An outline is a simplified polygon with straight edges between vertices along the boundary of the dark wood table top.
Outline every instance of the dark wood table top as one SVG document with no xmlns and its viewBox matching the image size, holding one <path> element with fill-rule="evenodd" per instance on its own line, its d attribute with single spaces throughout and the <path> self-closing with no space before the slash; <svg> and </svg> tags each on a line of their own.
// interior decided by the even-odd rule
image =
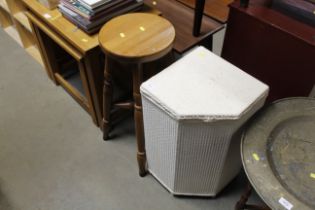
<svg viewBox="0 0 315 210">
<path fill-rule="evenodd" d="M 205 0 L 205 4 L 204 13 L 208 16 L 217 20 L 223 23 L 226 23 L 227 21 L 229 10 L 229 9 L 228 5 L 234 1 L 232 0 Z M 195 8 L 195 4 L 196 0 L 176 0 L 192 8 Z"/>
<path fill-rule="evenodd" d="M 194 20 L 194 10 L 191 8 L 186 6 L 179 2 L 175 0 L 144 0 L 145 3 L 154 8 L 161 11 L 163 17 L 169 20 L 174 26 L 176 32 L 176 36 L 174 44 L 174 49 L 179 53 L 183 53 L 187 51 L 193 47 L 197 45 L 216 32 L 222 29 L 224 26 L 223 24 L 216 21 L 215 20 L 204 15 L 202 23 L 200 36 L 196 37 L 192 35 Z"/>
</svg>

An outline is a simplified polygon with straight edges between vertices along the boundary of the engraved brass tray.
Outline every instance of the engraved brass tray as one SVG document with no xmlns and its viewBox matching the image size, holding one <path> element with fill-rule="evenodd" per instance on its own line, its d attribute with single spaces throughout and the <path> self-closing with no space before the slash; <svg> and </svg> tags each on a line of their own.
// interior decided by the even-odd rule
<svg viewBox="0 0 315 210">
<path fill-rule="evenodd" d="M 257 192 L 271 209 L 288 210 L 315 210 L 315 98 L 291 98 L 277 101 L 266 108 L 256 115 L 243 137 L 241 147 L 242 159 L 245 171 L 251 183 Z"/>
</svg>

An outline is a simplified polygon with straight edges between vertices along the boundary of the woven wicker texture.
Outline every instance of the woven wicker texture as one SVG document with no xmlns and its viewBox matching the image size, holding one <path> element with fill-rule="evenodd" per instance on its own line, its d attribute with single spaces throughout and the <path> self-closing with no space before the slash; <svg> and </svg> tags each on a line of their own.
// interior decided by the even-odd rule
<svg viewBox="0 0 315 210">
<path fill-rule="evenodd" d="M 182 195 L 214 196 L 236 176 L 241 168 L 240 145 L 241 126 L 264 104 L 268 90 L 267 86 L 229 64 L 205 49 L 201 47 L 195 50 L 158 75 L 148 81 L 141 87 L 144 118 L 144 123 L 148 169 L 153 176 L 173 194 Z M 195 93 L 189 90 L 200 91 Z M 192 79 L 197 81 L 188 82 Z M 207 112 L 202 110 L 203 106 Z M 223 85 L 227 83 L 227 88 Z M 237 85 L 242 86 L 238 89 Z M 234 92 L 237 90 L 242 92 Z"/>
</svg>

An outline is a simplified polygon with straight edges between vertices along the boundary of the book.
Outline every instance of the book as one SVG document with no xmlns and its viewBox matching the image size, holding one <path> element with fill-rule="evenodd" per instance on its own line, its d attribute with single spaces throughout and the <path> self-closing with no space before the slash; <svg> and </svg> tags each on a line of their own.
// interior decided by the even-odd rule
<svg viewBox="0 0 315 210">
<path fill-rule="evenodd" d="M 132 0 L 134 1 L 129 5 L 127 7 L 123 7 L 115 10 L 107 14 L 102 16 L 94 21 L 91 21 L 83 17 L 69 9 L 63 5 L 61 4 L 58 6 L 60 11 L 64 17 L 77 26 L 89 34 L 97 32 L 103 25 L 106 22 L 112 18 L 125 13 L 132 12 L 139 10 L 140 10 L 143 4 L 143 1 Z"/>
<path fill-rule="evenodd" d="M 127 6 L 135 0 L 118 0 L 114 1 L 105 7 L 103 7 L 103 9 L 97 12 L 92 12 L 81 5 L 78 1 L 74 0 L 61 0 L 61 4 L 63 5 L 74 12 L 75 12 L 87 19 L 91 20 L 99 18 L 100 16 L 105 15 L 116 9 L 120 7 Z"/>
<path fill-rule="evenodd" d="M 73 10 L 72 11 L 77 13 L 84 17 L 89 18 L 94 14 L 94 12 L 86 8 L 81 4 L 78 1 L 74 0 L 61 0 L 60 3 L 69 9 Z"/>
<path fill-rule="evenodd" d="M 123 0 L 119 2 L 114 5 L 112 5 L 112 6 L 105 9 L 103 9 L 103 10 L 93 14 L 90 18 L 90 20 L 94 20 L 99 18 L 105 15 L 110 14 L 110 13 L 115 11 L 116 10 L 123 9 L 123 8 L 131 6 L 133 3 L 134 5 L 136 1 L 134 0 Z"/>
<path fill-rule="evenodd" d="M 115 1 L 113 0 L 78 0 L 81 4 L 88 8 L 92 10 L 98 7 L 111 1 Z"/>
<path fill-rule="evenodd" d="M 97 7 L 93 8 L 90 7 L 79 0 L 74 0 L 80 3 L 82 5 L 87 9 L 95 13 L 97 13 L 104 10 L 105 9 L 106 9 L 113 6 L 113 5 L 117 5 L 116 4 L 124 2 L 126 0 L 112 0 L 105 3 Z"/>
</svg>

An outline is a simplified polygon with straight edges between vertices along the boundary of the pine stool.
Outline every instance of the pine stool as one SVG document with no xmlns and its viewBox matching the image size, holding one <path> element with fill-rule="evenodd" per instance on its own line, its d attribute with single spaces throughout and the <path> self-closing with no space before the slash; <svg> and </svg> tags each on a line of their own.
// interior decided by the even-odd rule
<svg viewBox="0 0 315 210">
<path fill-rule="evenodd" d="M 112 120 L 111 111 L 113 107 L 121 105 L 121 108 L 130 108 L 134 109 L 134 115 L 138 150 L 137 155 L 140 176 L 144 176 L 146 173 L 146 160 L 144 140 L 144 135 L 142 109 L 140 90 L 140 86 L 143 81 L 144 63 L 154 61 L 159 59 L 171 52 L 174 39 L 175 39 L 175 30 L 171 23 L 158 15 L 142 13 L 132 13 L 120 16 L 113 19 L 104 25 L 99 34 L 99 39 L 100 45 L 106 56 L 104 78 L 103 101 L 103 130 L 104 140 L 108 139 L 108 135 L 110 130 Z M 128 64 L 128 68 L 132 71 L 133 94 L 134 102 L 128 106 L 126 103 L 113 105 L 112 98 L 113 89 L 112 84 L 112 74 L 115 69 L 110 69 L 109 64 L 111 60 L 121 63 Z"/>
</svg>

